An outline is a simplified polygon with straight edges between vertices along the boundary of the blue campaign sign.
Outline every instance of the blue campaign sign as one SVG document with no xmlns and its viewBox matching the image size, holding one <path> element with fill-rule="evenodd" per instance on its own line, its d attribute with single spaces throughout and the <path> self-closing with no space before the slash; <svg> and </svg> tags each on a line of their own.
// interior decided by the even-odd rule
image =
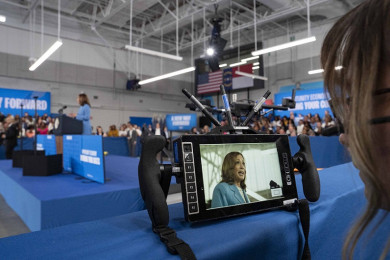
<svg viewBox="0 0 390 260">
<path fill-rule="evenodd" d="M 79 175 L 91 180 L 101 183 L 105 183 L 105 173 L 103 153 L 103 145 L 102 136 L 84 135 L 63 135 L 63 166 L 65 171 L 71 172 Z"/>
<path fill-rule="evenodd" d="M 332 114 L 327 99 L 326 95 L 323 88 L 316 88 L 318 89 L 304 90 L 300 90 L 296 91 L 295 102 L 296 100 L 296 105 L 295 109 L 290 109 L 286 111 L 275 110 L 275 114 L 281 116 L 285 116 L 289 117 L 291 111 L 293 111 L 295 115 L 302 114 L 303 116 L 310 113 L 314 115 L 314 114 L 318 113 L 322 118 L 324 115 L 326 110 Z M 275 105 L 282 105 L 282 98 L 291 98 L 291 93 L 284 92 L 275 94 L 275 98 L 274 101 Z"/>
<path fill-rule="evenodd" d="M 56 140 L 54 135 L 37 135 L 37 150 L 43 150 L 45 151 L 45 155 L 53 155 L 57 154 L 56 145 Z"/>
<path fill-rule="evenodd" d="M 50 114 L 50 101 L 51 97 L 50 92 L 40 92 L 36 91 L 20 90 L 0 88 L 0 110 L 4 115 L 10 114 L 14 115 L 16 114 L 20 114 L 21 109 L 21 105 L 23 105 L 23 111 L 27 112 L 31 115 L 35 115 L 35 102 L 34 97 L 37 97 L 37 111 L 38 115 Z"/>
<path fill-rule="evenodd" d="M 184 131 L 191 130 L 191 128 L 196 126 L 197 122 L 197 119 L 196 114 L 167 114 L 166 117 L 166 125 L 168 130 L 171 131 Z"/>
</svg>

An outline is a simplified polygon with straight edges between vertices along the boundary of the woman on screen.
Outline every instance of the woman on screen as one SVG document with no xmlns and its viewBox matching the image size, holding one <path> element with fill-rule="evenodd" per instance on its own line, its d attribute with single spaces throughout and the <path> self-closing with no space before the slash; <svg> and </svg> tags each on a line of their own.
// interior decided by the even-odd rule
<svg viewBox="0 0 390 260">
<path fill-rule="evenodd" d="M 347 146 L 351 154 L 354 165 L 360 170 L 360 176 L 365 185 L 365 193 L 368 203 L 365 211 L 348 235 L 343 250 L 343 258 L 353 259 L 358 240 L 366 229 L 371 230 L 377 223 L 371 223 L 377 214 L 382 221 L 390 217 L 390 175 L 388 162 L 390 157 L 390 38 L 390 0 L 370 0 L 362 3 L 337 21 L 324 40 L 321 52 L 321 61 L 324 72 L 324 86 L 332 101 L 333 111 L 338 120 L 344 125 L 345 134 L 340 135 L 340 141 Z M 390 238 L 382 252 L 381 259 L 389 258 Z M 335 70 L 336 65 L 341 69 Z M 381 232 L 379 227 L 377 232 Z"/>
<path fill-rule="evenodd" d="M 245 182 L 246 176 L 246 171 L 245 160 L 242 154 L 238 152 L 229 152 L 225 157 L 222 166 L 222 181 L 218 184 L 216 186 L 213 192 L 213 195 L 211 205 L 212 208 L 222 207 L 236 205 L 250 202 L 248 197 L 246 193 L 246 186 Z"/>
<path fill-rule="evenodd" d="M 83 123 L 83 135 L 91 135 L 92 133 L 92 131 L 90 121 L 90 108 L 91 106 L 88 97 L 85 93 L 80 93 L 77 99 L 77 100 L 80 106 L 79 110 L 75 118 L 82 121 Z"/>
</svg>

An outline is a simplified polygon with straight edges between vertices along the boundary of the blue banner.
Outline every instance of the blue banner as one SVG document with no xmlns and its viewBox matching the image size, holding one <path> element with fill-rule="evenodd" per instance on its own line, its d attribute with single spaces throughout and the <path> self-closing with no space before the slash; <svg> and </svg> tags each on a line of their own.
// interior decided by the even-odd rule
<svg viewBox="0 0 390 260">
<path fill-rule="evenodd" d="M 56 142 L 55 135 L 37 135 L 37 150 L 43 150 L 45 151 L 45 155 L 53 155 L 57 154 L 56 147 Z"/>
<path fill-rule="evenodd" d="M 332 116 L 332 113 L 323 88 L 317 88 L 319 89 L 305 90 L 300 90 L 296 91 L 295 102 L 296 100 L 296 105 L 295 109 L 290 109 L 286 111 L 275 110 L 275 114 L 281 116 L 285 116 L 289 117 L 292 110 L 295 115 L 301 114 L 304 116 L 310 113 L 313 115 L 317 113 L 322 117 L 324 116 L 326 109 Z M 275 105 L 282 106 L 282 98 L 291 98 L 291 93 L 285 92 L 275 94 L 275 99 L 274 97 Z"/>
<path fill-rule="evenodd" d="M 166 115 L 166 125 L 168 130 L 171 131 L 187 131 L 192 129 L 190 128 L 196 127 L 197 123 L 197 119 L 196 114 L 170 114 Z"/>
<path fill-rule="evenodd" d="M 21 105 L 23 105 L 23 111 L 28 113 L 30 115 L 35 115 L 35 102 L 34 97 L 37 97 L 37 113 L 41 116 L 45 114 L 50 114 L 50 103 L 51 97 L 50 92 L 41 92 L 24 90 L 20 90 L 0 88 L 0 109 L 1 113 L 6 114 L 19 115 L 21 111 Z"/>
<path fill-rule="evenodd" d="M 145 123 L 147 127 L 149 124 L 152 125 L 152 118 L 150 117 L 137 117 L 131 116 L 133 117 L 129 117 L 130 123 L 133 124 L 137 124 L 135 125 L 142 127 Z"/>
<path fill-rule="evenodd" d="M 91 180 L 101 183 L 105 183 L 105 174 L 103 148 L 102 136 L 84 135 L 63 135 L 63 166 L 65 171 L 71 172 L 79 175 Z"/>
</svg>

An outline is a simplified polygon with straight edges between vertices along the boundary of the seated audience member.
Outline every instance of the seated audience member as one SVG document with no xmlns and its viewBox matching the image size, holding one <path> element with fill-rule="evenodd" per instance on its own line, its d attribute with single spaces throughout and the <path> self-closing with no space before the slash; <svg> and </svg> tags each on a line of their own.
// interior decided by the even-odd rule
<svg viewBox="0 0 390 260">
<path fill-rule="evenodd" d="M 302 134 L 303 126 L 304 128 L 304 121 L 303 120 L 299 120 L 297 128 L 297 133 L 298 135 Z"/>
<path fill-rule="evenodd" d="M 119 135 L 119 133 L 115 125 L 111 125 L 107 134 L 108 137 L 118 137 Z"/>
<path fill-rule="evenodd" d="M 48 133 L 48 127 L 44 121 L 42 120 L 38 126 L 37 131 L 38 134 L 43 135 L 47 135 Z"/>
<path fill-rule="evenodd" d="M 35 136 L 35 130 L 33 125 L 29 125 L 26 130 L 25 132 L 25 136 L 28 138 L 31 138 Z"/>
<path fill-rule="evenodd" d="M 120 127 L 118 134 L 119 137 L 127 137 L 128 135 L 127 126 L 126 124 L 122 124 Z"/>
<path fill-rule="evenodd" d="M 104 136 L 105 134 L 101 126 L 97 126 L 96 131 L 96 135 L 99 135 Z"/>
<path fill-rule="evenodd" d="M 316 136 L 320 136 L 322 133 L 322 126 L 321 122 L 318 122 L 317 121 L 316 126 L 314 130 Z"/>
<path fill-rule="evenodd" d="M 368 201 L 364 213 L 352 228 L 346 239 L 343 251 L 343 259 L 360 259 L 362 255 L 353 255 L 360 239 L 364 247 L 376 232 L 384 232 L 379 224 L 390 217 L 390 177 L 388 161 L 390 157 L 390 134 L 389 130 L 390 98 L 390 0 L 366 0 L 349 12 L 336 22 L 330 30 L 324 40 L 321 52 L 321 64 L 324 71 L 324 87 L 332 101 L 333 113 L 344 126 L 345 134 L 341 134 L 339 138 L 342 143 L 347 146 L 352 158 L 355 167 L 359 169 L 359 175 L 365 185 L 365 195 Z M 387 242 L 382 251 L 380 259 L 389 259 L 390 237 L 386 232 Z M 335 70 L 335 66 L 342 66 L 342 70 Z M 365 239 L 361 239 L 363 233 L 367 235 Z"/>
</svg>

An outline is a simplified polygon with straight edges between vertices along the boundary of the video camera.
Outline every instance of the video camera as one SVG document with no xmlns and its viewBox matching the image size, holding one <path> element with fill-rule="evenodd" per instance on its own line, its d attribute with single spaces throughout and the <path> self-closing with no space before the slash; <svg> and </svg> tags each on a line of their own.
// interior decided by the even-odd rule
<svg viewBox="0 0 390 260">
<path fill-rule="evenodd" d="M 166 143 L 165 137 L 159 136 L 145 137 L 138 170 L 141 194 L 151 219 L 154 232 L 158 234 L 171 253 L 181 253 L 172 244 L 183 245 L 184 241 L 180 240 L 176 235 L 167 238 L 166 234 L 176 233 L 168 227 L 169 221 L 169 213 L 166 200 L 172 175 L 175 175 L 177 182 L 181 184 L 182 195 L 185 219 L 190 222 L 204 221 L 270 210 L 281 209 L 296 210 L 299 205 L 294 173 L 294 168 L 298 169 L 302 175 L 302 179 L 304 194 L 308 201 L 314 202 L 318 200 L 320 195 L 320 183 L 317 169 L 312 157 L 309 138 L 304 135 L 297 136 L 297 141 L 300 148 L 299 152 L 292 156 L 287 135 L 266 135 L 260 134 L 246 126 L 235 127 L 231 125 L 223 127 L 194 96 L 183 90 L 184 94 L 214 123 L 216 129 L 207 135 L 183 135 L 173 141 L 173 164 L 159 164 L 156 158 L 157 153 L 163 150 Z M 246 165 L 236 170 L 237 158 Z M 229 104 L 225 102 L 225 110 L 229 115 L 230 111 Z M 224 171 L 229 172 L 230 178 L 223 175 Z"/>
</svg>

